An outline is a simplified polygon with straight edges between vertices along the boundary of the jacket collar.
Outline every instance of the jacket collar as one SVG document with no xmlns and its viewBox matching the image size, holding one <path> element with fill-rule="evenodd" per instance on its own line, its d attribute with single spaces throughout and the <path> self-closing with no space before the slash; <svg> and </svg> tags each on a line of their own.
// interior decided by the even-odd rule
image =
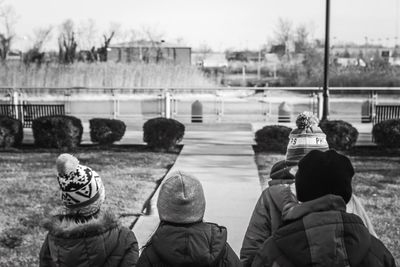
<svg viewBox="0 0 400 267">
<path fill-rule="evenodd" d="M 118 226 L 119 224 L 117 219 L 114 214 L 110 211 L 100 211 L 97 217 L 87 221 L 83 222 L 76 221 L 65 215 L 57 215 L 52 217 L 51 219 L 44 222 L 44 227 L 49 231 L 50 235 L 61 238 L 65 238 L 69 239 L 95 236 L 106 232 Z"/>
<path fill-rule="evenodd" d="M 284 206 L 282 212 L 282 217 L 283 221 L 289 221 L 298 219 L 303 217 L 311 213 L 332 210 L 341 211 L 346 212 L 346 204 L 341 196 L 330 194 L 322 197 L 293 206 L 293 203 L 290 203 Z"/>
<path fill-rule="evenodd" d="M 284 184 L 292 184 L 296 181 L 293 179 L 273 179 L 268 182 L 269 186 Z"/>
</svg>

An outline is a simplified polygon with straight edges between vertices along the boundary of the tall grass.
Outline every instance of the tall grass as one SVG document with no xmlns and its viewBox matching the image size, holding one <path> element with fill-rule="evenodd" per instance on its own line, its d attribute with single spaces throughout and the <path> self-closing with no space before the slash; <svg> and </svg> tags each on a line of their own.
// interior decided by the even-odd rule
<svg viewBox="0 0 400 267">
<path fill-rule="evenodd" d="M 164 64 L 153 64 L 137 63 L 127 64 L 107 62 L 108 63 L 77 63 L 70 65 L 48 64 L 44 64 L 40 67 L 35 65 L 26 66 L 18 63 L 11 63 L 0 66 L 0 86 L 15 87 L 159 87 L 163 88 L 168 87 L 211 87 L 216 85 L 212 81 L 206 78 L 200 70 L 193 66 Z"/>
</svg>

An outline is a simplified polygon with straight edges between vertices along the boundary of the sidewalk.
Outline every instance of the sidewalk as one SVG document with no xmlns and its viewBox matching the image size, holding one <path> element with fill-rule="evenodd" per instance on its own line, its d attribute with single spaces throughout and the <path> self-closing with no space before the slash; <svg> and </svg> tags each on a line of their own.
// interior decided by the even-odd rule
<svg viewBox="0 0 400 267">
<path fill-rule="evenodd" d="M 253 134 L 250 126 L 247 131 L 235 131 L 235 130 L 215 132 L 211 131 L 201 131 L 187 132 L 183 141 L 185 145 L 171 171 L 178 169 L 192 173 L 202 182 L 206 199 L 206 211 L 204 219 L 227 227 L 228 231 L 228 241 L 236 253 L 239 253 L 246 229 L 256 202 L 261 192 L 257 170 L 254 160 L 254 155 L 252 147 L 253 142 Z M 159 222 L 156 206 L 158 191 L 152 201 L 153 213 L 149 216 L 142 216 L 136 224 L 133 230 L 138 239 L 139 246 L 144 245 L 156 228 Z"/>
</svg>

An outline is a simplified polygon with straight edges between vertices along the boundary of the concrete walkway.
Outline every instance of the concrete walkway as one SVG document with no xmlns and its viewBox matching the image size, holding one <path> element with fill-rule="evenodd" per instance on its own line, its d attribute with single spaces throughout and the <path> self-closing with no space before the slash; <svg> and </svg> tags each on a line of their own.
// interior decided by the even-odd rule
<svg viewBox="0 0 400 267">
<path fill-rule="evenodd" d="M 186 133 L 183 141 L 184 147 L 170 172 L 177 169 L 189 172 L 196 176 L 202 183 L 206 199 L 206 206 L 205 221 L 213 222 L 228 227 L 228 241 L 236 253 L 239 253 L 244 235 L 253 209 L 261 191 L 257 170 L 254 160 L 254 153 L 252 147 L 254 137 L 250 125 L 247 130 L 233 128 L 229 131 L 190 131 Z M 144 245 L 157 227 L 159 222 L 156 206 L 158 191 L 152 200 L 152 214 L 148 216 L 142 216 L 136 224 L 133 230 L 138 239 L 139 245 Z"/>
</svg>

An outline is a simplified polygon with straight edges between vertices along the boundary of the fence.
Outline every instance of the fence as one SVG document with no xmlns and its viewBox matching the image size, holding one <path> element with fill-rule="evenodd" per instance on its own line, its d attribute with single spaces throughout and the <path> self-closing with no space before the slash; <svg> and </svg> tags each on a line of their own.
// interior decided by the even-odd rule
<svg viewBox="0 0 400 267">
<path fill-rule="evenodd" d="M 190 122 L 192 117 L 192 106 L 197 100 L 202 106 L 201 122 L 246 122 L 263 121 L 278 122 L 279 114 L 279 106 L 289 107 L 289 120 L 293 121 L 296 115 L 305 110 L 310 110 L 317 114 L 322 115 L 322 88 L 309 88 L 289 87 L 281 88 L 266 87 L 260 88 L 246 87 L 192 88 L 14 88 L 0 87 L 0 102 L 18 104 L 22 103 L 35 104 L 60 104 L 65 106 L 65 113 L 85 119 L 96 117 L 120 118 L 125 120 L 142 121 L 152 117 L 160 116 L 174 118 L 184 122 Z M 361 122 L 363 116 L 365 123 L 373 120 L 376 104 L 385 104 L 395 102 L 400 102 L 400 88 L 330 88 L 330 119 L 343 119 L 348 121 Z M 362 105 L 367 103 L 367 108 L 362 109 Z M 370 114 L 363 114 L 366 110 Z M 364 118 L 372 118 L 368 120 Z"/>
</svg>

